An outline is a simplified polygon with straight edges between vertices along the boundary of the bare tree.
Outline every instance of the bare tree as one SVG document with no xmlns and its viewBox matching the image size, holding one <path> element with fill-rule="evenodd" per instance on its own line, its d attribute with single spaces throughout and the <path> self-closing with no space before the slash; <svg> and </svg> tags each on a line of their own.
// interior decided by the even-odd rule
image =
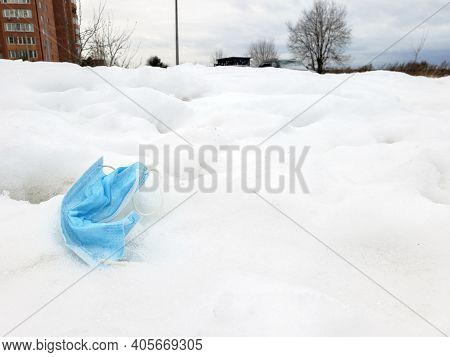
<svg viewBox="0 0 450 357">
<path fill-rule="evenodd" d="M 105 7 L 105 3 L 102 1 L 100 1 L 97 8 L 95 9 L 91 19 L 87 24 L 84 23 L 82 1 L 78 0 L 78 15 L 80 30 L 80 47 L 81 57 L 86 57 L 89 51 L 93 40 L 98 34 L 101 29 L 104 22 Z"/>
<path fill-rule="evenodd" d="M 128 68 L 132 63 L 139 49 L 140 45 L 134 46 L 132 43 L 132 36 L 135 30 L 136 24 L 132 27 L 120 28 L 115 25 L 111 15 L 106 13 L 105 8 L 105 3 L 100 1 L 98 7 L 94 12 L 92 17 L 86 25 L 83 24 L 83 16 L 81 4 L 81 0 L 78 0 L 80 25 L 82 29 L 80 33 L 81 47 L 81 54 L 82 58 L 89 58 L 104 61 L 106 66 L 118 66 Z"/>
<path fill-rule="evenodd" d="M 342 64 L 349 58 L 343 53 L 351 40 L 351 31 L 346 22 L 346 8 L 337 4 L 330 0 L 316 0 L 310 10 L 304 10 L 296 24 L 287 23 L 289 32 L 288 49 L 299 59 L 304 62 L 313 70 L 319 73 L 324 73 L 326 66 L 331 63 Z"/>
<path fill-rule="evenodd" d="M 106 66 L 116 66 L 129 68 L 139 49 L 139 46 L 133 46 L 131 39 L 135 29 L 135 25 L 131 28 L 122 29 L 115 26 L 113 22 L 112 18 L 109 14 L 102 22 L 101 26 L 98 32 L 96 33 L 89 46 L 89 54 L 92 58 L 106 61 Z"/>
<path fill-rule="evenodd" d="M 428 30 L 425 28 L 423 28 L 421 36 L 418 42 L 414 44 L 413 43 L 414 62 L 415 63 L 417 63 L 419 56 L 422 51 L 427 39 L 428 35 Z"/>
<path fill-rule="evenodd" d="M 211 63 L 212 65 L 216 65 L 217 64 L 217 60 L 225 57 L 224 53 L 222 49 L 218 49 L 212 54 L 211 59 Z"/>
<path fill-rule="evenodd" d="M 264 39 L 253 43 L 249 46 L 248 54 L 253 60 L 253 66 L 259 66 L 263 61 L 269 60 L 278 59 L 278 54 L 273 40 L 268 40 Z"/>
</svg>

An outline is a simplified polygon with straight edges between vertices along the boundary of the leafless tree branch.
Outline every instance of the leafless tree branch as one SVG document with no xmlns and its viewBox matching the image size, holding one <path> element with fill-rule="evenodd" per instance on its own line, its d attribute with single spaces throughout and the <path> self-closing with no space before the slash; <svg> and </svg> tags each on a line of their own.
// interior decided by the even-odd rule
<svg viewBox="0 0 450 357">
<path fill-rule="evenodd" d="M 82 57 L 86 57 L 90 50 L 91 45 L 93 40 L 98 34 L 102 27 L 104 22 L 105 8 L 106 3 L 102 1 L 99 2 L 98 6 L 88 24 L 84 24 L 82 1 L 78 0 L 78 12 L 80 27 L 81 53 Z"/>
<path fill-rule="evenodd" d="M 345 49 L 351 41 L 351 31 L 347 25 L 346 20 L 346 8 L 337 4 L 330 0 L 316 0 L 310 10 L 304 10 L 296 24 L 287 23 L 289 33 L 288 48 L 296 57 L 305 63 L 313 70 L 319 73 L 324 73 L 326 66 L 331 63 L 342 64 L 349 58 L 344 53 Z"/>
<path fill-rule="evenodd" d="M 273 40 L 262 39 L 249 45 L 248 54 L 252 59 L 254 66 L 258 66 L 263 62 L 269 60 L 278 59 L 278 54 Z"/>
<path fill-rule="evenodd" d="M 421 36 L 418 42 L 414 44 L 413 45 L 414 59 L 414 63 L 418 63 L 417 62 L 426 42 L 428 35 L 428 30 L 425 28 L 423 28 Z"/>
<path fill-rule="evenodd" d="M 222 49 L 218 49 L 212 54 L 211 59 L 211 63 L 213 66 L 217 64 L 217 60 L 225 57 L 224 52 Z"/>
<path fill-rule="evenodd" d="M 132 42 L 132 37 L 135 31 L 136 25 L 123 29 L 116 26 L 113 20 L 112 15 L 106 12 L 105 8 L 106 2 L 100 1 L 98 7 L 95 11 L 89 23 L 83 26 L 80 34 L 81 42 L 81 50 L 82 58 L 86 58 L 91 57 L 92 59 L 104 61 L 107 66 L 111 66 L 130 67 L 140 47 L 140 44 L 134 46 Z M 81 0 L 78 0 L 80 25 L 83 20 L 82 14 Z"/>
</svg>

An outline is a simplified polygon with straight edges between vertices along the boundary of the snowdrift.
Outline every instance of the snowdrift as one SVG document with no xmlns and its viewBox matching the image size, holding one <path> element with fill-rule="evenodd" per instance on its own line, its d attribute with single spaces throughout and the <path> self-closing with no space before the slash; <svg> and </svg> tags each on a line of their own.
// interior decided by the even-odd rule
<svg viewBox="0 0 450 357">
<path fill-rule="evenodd" d="M 81 68 L 75 65 L 0 61 L 1 94 L 0 99 L 0 230 L 0 329 L 4 334 L 89 269 L 65 249 L 59 229 L 58 215 L 62 196 L 83 171 L 102 155 L 113 166 L 138 161 L 138 144 L 182 144 L 180 138 L 154 119 L 154 115 L 195 145 L 256 145 L 347 77 L 276 69 L 218 68 L 187 65 L 166 69 Z M 236 193 L 199 194 L 163 219 L 131 245 L 129 263 L 94 272 L 12 333 L 16 335 L 266 336 L 353 335 L 437 336 L 439 332 L 255 195 Z M 443 330 L 450 333 L 450 224 L 450 78 L 434 79 L 416 78 L 397 73 L 377 72 L 356 75 L 271 139 L 267 144 L 312 148 L 303 169 L 311 193 L 266 195 L 274 204 L 420 314 Z M 163 212 L 140 223 L 141 228 L 151 225 L 186 197 L 185 193 L 165 192 Z M 239 170 L 233 170 L 233 178 L 239 180 Z"/>
</svg>

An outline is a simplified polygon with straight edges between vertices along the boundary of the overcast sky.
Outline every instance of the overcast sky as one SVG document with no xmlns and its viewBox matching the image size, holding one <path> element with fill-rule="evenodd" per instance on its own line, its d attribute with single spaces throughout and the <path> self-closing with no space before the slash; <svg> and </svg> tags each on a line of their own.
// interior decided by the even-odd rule
<svg viewBox="0 0 450 357">
<path fill-rule="evenodd" d="M 286 21 L 295 22 L 303 9 L 310 6 L 314 0 L 283 0 L 279 1 L 259 0 L 179 0 L 181 62 L 209 63 L 211 55 L 215 49 L 222 49 L 227 56 L 241 56 L 246 54 L 249 43 L 260 38 L 273 39 L 282 58 L 290 58 L 286 45 L 287 39 Z M 445 4 L 447 0 L 343 0 L 338 2 L 346 5 L 348 14 L 348 23 L 352 29 L 353 39 L 348 51 L 351 56 L 350 65 L 359 65 L 364 64 Z M 134 41 L 141 44 L 139 56 L 143 61 L 152 55 L 157 55 L 170 64 L 174 64 L 174 0 L 105 0 L 107 8 L 117 25 L 125 27 L 136 23 Z M 450 60 L 450 4 L 417 31 L 409 36 L 378 60 L 375 64 L 413 59 L 412 47 L 418 42 L 424 31 L 428 33 L 427 40 L 421 58 L 436 63 Z M 83 14 L 86 20 L 91 14 L 93 9 L 100 0 L 83 0 Z"/>
</svg>

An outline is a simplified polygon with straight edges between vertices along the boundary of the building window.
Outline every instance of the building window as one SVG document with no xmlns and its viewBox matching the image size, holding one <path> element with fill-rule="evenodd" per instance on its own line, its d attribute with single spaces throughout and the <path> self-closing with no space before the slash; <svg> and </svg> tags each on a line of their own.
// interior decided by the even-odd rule
<svg viewBox="0 0 450 357">
<path fill-rule="evenodd" d="M 3 17 L 8 18 L 31 18 L 32 16 L 32 12 L 31 10 L 23 9 L 4 9 L 3 12 Z"/>
<path fill-rule="evenodd" d="M 9 44 L 28 45 L 35 45 L 36 43 L 36 38 L 32 37 L 8 37 L 8 42 Z"/>
<path fill-rule="evenodd" d="M 34 26 L 33 24 L 23 23 L 5 23 L 5 30 L 9 32 L 34 32 Z"/>
<path fill-rule="evenodd" d="M 31 2 L 31 0 L 0 0 L 0 3 L 9 4 L 30 4 Z"/>
<path fill-rule="evenodd" d="M 30 51 L 21 50 L 17 51 L 13 50 L 9 50 L 8 53 L 9 57 L 13 59 L 32 59 L 37 58 L 37 51 L 35 50 L 28 50 Z"/>
</svg>

